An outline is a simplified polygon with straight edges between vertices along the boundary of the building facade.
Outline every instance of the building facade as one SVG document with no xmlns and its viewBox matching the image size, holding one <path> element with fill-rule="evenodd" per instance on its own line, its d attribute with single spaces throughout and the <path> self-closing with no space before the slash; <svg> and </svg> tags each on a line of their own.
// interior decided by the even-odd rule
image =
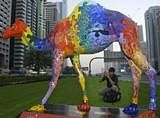
<svg viewBox="0 0 160 118">
<path fill-rule="evenodd" d="M 37 1 L 35 0 L 27 0 L 26 13 L 26 21 L 27 25 L 31 28 L 33 35 L 36 35 L 37 29 L 36 25 L 37 23 Z"/>
<path fill-rule="evenodd" d="M 10 67 L 11 71 L 16 70 L 24 70 L 24 60 L 25 46 L 23 45 L 21 40 L 20 39 L 16 39 L 12 38 L 10 41 Z M 11 0 L 13 1 L 12 4 L 12 16 L 11 20 L 13 24 L 16 18 L 23 20 L 22 21 L 26 22 L 26 7 L 27 5 L 26 2 L 27 4 L 26 0 Z"/>
<path fill-rule="evenodd" d="M 145 13 L 145 17 L 146 33 L 146 37 L 148 52 L 148 58 L 152 66 L 155 67 L 156 70 L 159 70 L 160 68 L 160 6 L 153 6 L 155 7 L 150 7 Z"/>
<path fill-rule="evenodd" d="M 111 67 L 114 67 L 116 70 L 116 72 L 130 72 L 130 68 L 127 61 L 126 60 L 124 54 L 121 52 L 106 50 L 104 52 L 104 65 L 105 63 L 104 67 L 106 71 L 107 70 Z"/>
<path fill-rule="evenodd" d="M 51 2 L 46 2 L 45 5 L 46 23 L 46 35 L 48 36 L 50 33 L 54 28 L 57 22 L 62 19 L 66 17 L 67 9 L 66 11 L 67 7 L 67 4 L 65 0 L 61 2 L 53 2 L 55 3 Z"/>
<path fill-rule="evenodd" d="M 144 40 L 143 29 L 142 25 L 140 25 L 138 26 L 140 39 L 140 44 L 144 55 L 148 58 L 148 53 L 147 52 L 148 48 L 147 50 L 147 44 Z"/>
<path fill-rule="evenodd" d="M 34 35 L 35 35 L 37 31 L 36 27 L 37 17 L 37 1 L 35 0 L 12 0 L 12 13 L 11 22 L 14 23 L 15 19 L 20 19 L 28 24 L 28 25 L 31 29 Z M 13 37 L 10 41 L 10 67 L 11 71 L 22 72 L 24 72 L 25 68 L 24 66 L 24 62 L 26 51 L 29 49 L 21 42 L 23 41 L 19 39 L 15 39 Z"/>
<path fill-rule="evenodd" d="M 10 43 L 8 39 L 7 41 L 2 39 L 2 33 L 5 28 L 6 27 L 10 25 L 11 21 L 11 5 L 12 1 L 10 0 L 1 0 L 0 3 L 0 73 L 5 71 L 9 71 L 9 51 Z"/>
<path fill-rule="evenodd" d="M 47 2 L 45 4 L 46 18 L 46 36 L 49 36 L 50 33 L 54 27 L 57 22 L 57 17 L 58 19 L 57 14 L 57 10 L 58 12 L 57 7 L 57 3 Z"/>
<path fill-rule="evenodd" d="M 65 18 L 67 15 L 67 0 L 63 0 L 61 3 L 61 7 L 62 13 L 61 11 L 62 15 L 62 18 Z"/>
<path fill-rule="evenodd" d="M 46 36 L 46 20 L 45 22 L 46 18 L 46 16 L 45 12 L 46 14 L 44 4 L 46 1 L 47 0 L 36 0 L 37 2 L 37 10 L 36 8 L 37 12 L 37 23 L 36 28 L 37 26 L 37 32 L 36 36 L 41 38 L 45 38 Z"/>
</svg>

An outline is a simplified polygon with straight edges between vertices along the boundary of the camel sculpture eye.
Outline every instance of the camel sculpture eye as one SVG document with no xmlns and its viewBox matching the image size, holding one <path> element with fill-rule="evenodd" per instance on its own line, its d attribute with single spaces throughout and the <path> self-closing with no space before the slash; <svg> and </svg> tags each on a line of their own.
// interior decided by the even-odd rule
<svg viewBox="0 0 160 118">
<path fill-rule="evenodd" d="M 99 37 L 100 36 L 98 31 L 96 31 L 95 36 L 95 37 Z"/>
<path fill-rule="evenodd" d="M 109 32 L 104 30 L 95 30 L 91 32 L 95 32 L 95 37 L 99 37 L 100 36 L 99 32 L 100 33 L 104 35 L 109 35 Z"/>
<path fill-rule="evenodd" d="M 109 35 L 109 32 L 104 30 L 99 30 L 100 33 L 104 35 Z"/>
</svg>

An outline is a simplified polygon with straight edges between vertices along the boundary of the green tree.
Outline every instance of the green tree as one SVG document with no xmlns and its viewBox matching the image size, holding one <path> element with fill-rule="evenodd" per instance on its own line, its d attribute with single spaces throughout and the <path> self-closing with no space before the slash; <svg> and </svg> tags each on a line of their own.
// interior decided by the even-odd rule
<svg viewBox="0 0 160 118">
<path fill-rule="evenodd" d="M 66 66 L 63 70 L 63 72 L 61 73 L 66 74 L 76 74 L 75 70 L 74 70 L 73 66 Z"/>
<path fill-rule="evenodd" d="M 38 73 L 36 74 L 39 74 L 41 69 L 43 69 L 47 67 L 47 66 L 51 66 L 52 65 L 51 60 L 52 59 L 51 52 L 48 52 L 38 51 L 32 48 L 28 51 L 27 52 L 25 58 L 25 67 L 30 68 L 28 69 L 32 69 Z"/>
</svg>

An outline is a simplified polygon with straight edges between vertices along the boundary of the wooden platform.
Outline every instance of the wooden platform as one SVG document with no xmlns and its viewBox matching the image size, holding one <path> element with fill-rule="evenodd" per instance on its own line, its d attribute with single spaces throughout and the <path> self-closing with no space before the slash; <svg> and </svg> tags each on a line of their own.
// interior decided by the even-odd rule
<svg viewBox="0 0 160 118">
<path fill-rule="evenodd" d="M 136 118 L 136 117 L 125 115 L 127 114 L 124 114 L 121 108 L 114 108 L 98 107 L 91 107 L 91 111 L 86 114 L 83 113 L 78 111 L 77 108 L 77 106 L 71 105 L 56 105 L 48 104 L 46 105 L 45 106 L 46 110 L 45 113 L 29 112 L 23 112 L 21 113 L 19 118 Z M 138 114 L 142 113 L 145 110 L 141 109 L 140 109 Z"/>
</svg>

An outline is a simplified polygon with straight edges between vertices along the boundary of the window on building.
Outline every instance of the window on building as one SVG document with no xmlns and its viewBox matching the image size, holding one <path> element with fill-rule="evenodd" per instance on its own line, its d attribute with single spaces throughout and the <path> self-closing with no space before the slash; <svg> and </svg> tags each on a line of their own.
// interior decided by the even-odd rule
<svg viewBox="0 0 160 118">
<path fill-rule="evenodd" d="M 53 17 L 54 20 L 57 20 L 57 10 L 58 9 L 54 8 L 54 12 Z"/>
</svg>

